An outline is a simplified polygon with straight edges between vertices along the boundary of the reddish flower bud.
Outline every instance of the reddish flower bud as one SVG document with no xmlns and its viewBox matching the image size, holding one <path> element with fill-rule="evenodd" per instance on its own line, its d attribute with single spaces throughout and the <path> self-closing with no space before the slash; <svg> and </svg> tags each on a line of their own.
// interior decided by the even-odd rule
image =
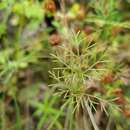
<svg viewBox="0 0 130 130">
<path fill-rule="evenodd" d="M 57 34 L 52 34 L 49 38 L 49 43 L 52 45 L 59 45 L 60 44 L 62 40 L 60 36 Z"/>
<path fill-rule="evenodd" d="M 126 117 L 129 118 L 130 118 L 130 108 L 125 108 L 123 112 Z"/>
<path fill-rule="evenodd" d="M 52 0 L 50 0 L 46 2 L 44 7 L 45 7 L 46 10 L 52 13 L 56 11 L 56 6 L 54 1 Z"/>
<path fill-rule="evenodd" d="M 84 31 L 86 35 L 87 35 L 91 34 L 94 30 L 92 26 L 85 26 Z"/>
<path fill-rule="evenodd" d="M 108 74 L 103 76 L 101 80 L 103 83 L 112 83 L 114 78 L 113 74 L 112 73 L 108 73 Z"/>
</svg>

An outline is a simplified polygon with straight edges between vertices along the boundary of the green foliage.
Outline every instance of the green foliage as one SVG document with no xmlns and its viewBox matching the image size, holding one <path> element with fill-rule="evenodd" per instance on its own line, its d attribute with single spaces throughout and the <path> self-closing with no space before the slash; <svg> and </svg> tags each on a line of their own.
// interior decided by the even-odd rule
<svg viewBox="0 0 130 130">
<path fill-rule="evenodd" d="M 59 130 L 63 128 L 62 127 L 59 121 L 57 120 L 59 116 L 63 116 L 63 112 L 62 110 L 60 111 L 56 108 L 54 108 L 54 106 L 56 102 L 58 99 L 58 97 L 56 96 L 50 97 L 50 96 L 52 92 L 51 93 L 49 92 L 45 92 L 44 94 L 44 98 L 42 99 L 45 99 L 41 102 L 37 101 L 33 101 L 31 104 L 36 108 L 36 110 L 34 114 L 34 116 L 40 117 L 40 121 L 39 119 L 37 126 L 37 130 L 40 130 L 41 129 L 44 124 L 45 126 L 45 124 L 50 126 L 51 127 L 47 129 L 51 129 L 52 126 L 50 125 L 54 120 L 54 124 L 52 125 L 56 124 L 55 125 Z"/>
<path fill-rule="evenodd" d="M 18 15 L 27 17 L 28 19 L 32 19 L 31 24 L 30 22 L 30 26 L 34 27 L 38 25 L 42 22 L 44 15 L 44 11 L 38 2 L 35 3 L 35 4 L 28 1 L 29 0 L 24 0 L 24 1 L 16 3 L 14 5 L 12 9 L 13 13 L 17 14 Z"/>
</svg>

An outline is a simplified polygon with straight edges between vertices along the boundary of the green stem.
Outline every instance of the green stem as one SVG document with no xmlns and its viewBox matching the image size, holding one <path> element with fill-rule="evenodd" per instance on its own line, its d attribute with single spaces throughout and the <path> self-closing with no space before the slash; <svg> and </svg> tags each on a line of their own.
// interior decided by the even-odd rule
<svg viewBox="0 0 130 130">
<path fill-rule="evenodd" d="M 87 110 L 91 121 L 95 130 L 99 130 L 99 129 L 97 125 L 91 110 L 90 106 L 88 105 L 88 101 L 83 101 L 85 102 L 85 106 Z"/>
<path fill-rule="evenodd" d="M 92 23 L 99 23 L 101 25 L 109 25 L 117 27 L 127 28 L 130 29 L 130 22 L 118 22 L 106 20 L 101 19 L 97 18 L 88 18 L 84 21 Z"/>
<path fill-rule="evenodd" d="M 20 110 L 17 102 L 16 97 L 14 97 L 15 106 L 16 112 L 16 129 L 18 130 L 22 130 L 22 126 L 20 114 Z"/>
</svg>

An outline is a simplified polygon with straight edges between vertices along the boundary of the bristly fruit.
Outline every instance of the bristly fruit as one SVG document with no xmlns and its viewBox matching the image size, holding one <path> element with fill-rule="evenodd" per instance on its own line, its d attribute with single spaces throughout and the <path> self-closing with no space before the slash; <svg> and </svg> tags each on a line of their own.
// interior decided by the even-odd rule
<svg viewBox="0 0 130 130">
<path fill-rule="evenodd" d="M 50 1 L 46 1 L 44 6 L 45 10 L 50 11 L 48 12 L 54 13 L 56 10 L 56 6 L 54 1 L 52 0 L 48 0 Z"/>
<path fill-rule="evenodd" d="M 117 100 L 115 102 L 119 105 L 125 105 L 126 101 L 123 95 L 117 95 Z"/>
<path fill-rule="evenodd" d="M 124 115 L 128 118 L 130 118 L 130 108 L 125 108 L 123 111 Z"/>
<path fill-rule="evenodd" d="M 49 38 L 49 40 L 48 38 L 49 42 L 52 46 L 59 45 L 62 41 L 61 37 L 59 36 L 61 35 L 54 33 L 56 34 L 52 34 Z"/>
<path fill-rule="evenodd" d="M 101 80 L 101 82 L 107 84 L 108 83 L 112 83 L 114 79 L 114 77 L 112 73 L 107 73 L 109 74 L 104 75 Z"/>
<path fill-rule="evenodd" d="M 94 28 L 92 26 L 88 25 L 86 27 L 85 25 L 84 31 L 86 35 L 87 35 L 91 34 L 94 30 Z"/>
<path fill-rule="evenodd" d="M 123 90 L 120 88 L 116 88 L 113 93 L 116 95 L 118 95 L 123 94 Z"/>
<path fill-rule="evenodd" d="M 123 94 L 123 90 L 120 88 L 116 88 L 113 92 L 113 93 L 117 98 L 117 100 L 115 102 L 120 105 L 125 105 L 126 101 L 124 95 Z"/>
</svg>

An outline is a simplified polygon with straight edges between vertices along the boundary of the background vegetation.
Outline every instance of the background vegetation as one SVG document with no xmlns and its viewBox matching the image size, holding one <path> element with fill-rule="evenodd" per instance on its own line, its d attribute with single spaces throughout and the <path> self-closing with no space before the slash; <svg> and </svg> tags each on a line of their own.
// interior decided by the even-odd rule
<svg viewBox="0 0 130 130">
<path fill-rule="evenodd" d="M 130 0 L 1 0 L 0 3 L 0 130 L 130 130 L 130 42 Z"/>
</svg>

